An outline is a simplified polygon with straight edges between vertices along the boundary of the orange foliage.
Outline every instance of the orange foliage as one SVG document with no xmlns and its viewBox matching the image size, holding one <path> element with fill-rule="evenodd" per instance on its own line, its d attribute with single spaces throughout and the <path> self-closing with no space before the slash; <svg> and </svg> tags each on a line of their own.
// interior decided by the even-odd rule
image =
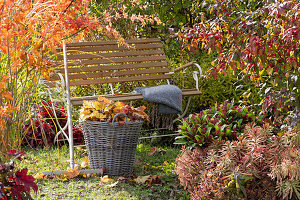
<svg viewBox="0 0 300 200">
<path fill-rule="evenodd" d="M 74 34 L 75 39 L 81 39 L 87 31 L 94 29 L 99 25 L 99 21 L 88 14 L 88 8 L 87 8 L 89 1 L 83 0 L 74 2 L 70 0 L 38 1 L 29 1 L 25 0 L 21 1 L 7 0 L 0 0 L 0 10 L 2 10 L 0 28 L 0 41 L 1 45 L 0 49 L 3 54 L 9 55 L 12 69 L 14 70 L 25 65 L 34 69 L 39 69 L 43 72 L 50 70 L 46 67 L 51 63 L 51 59 L 46 56 L 48 52 L 56 52 L 56 48 L 61 46 L 62 40 Z M 69 37 L 66 41 L 73 39 Z"/>
<path fill-rule="evenodd" d="M 17 88 L 18 86 L 14 85 L 20 78 L 22 71 L 27 70 L 28 82 L 36 83 L 36 72 L 41 72 L 46 79 L 51 70 L 49 66 L 52 64 L 51 54 L 56 53 L 56 49 L 61 46 L 63 38 L 66 38 L 66 42 L 72 39 L 81 39 L 87 31 L 98 28 L 99 21 L 88 13 L 89 0 L 82 0 L 74 2 L 74 0 L 54 0 L 50 1 L 44 0 L 39 1 L 37 0 L 22 0 L 18 1 L 12 0 L 0 0 L 0 64 L 1 68 L 0 85 L 0 138 L 5 146 L 9 134 L 5 128 L 7 122 L 16 108 L 20 106 L 15 102 L 21 102 L 16 98 L 20 98 Z"/>
<path fill-rule="evenodd" d="M 89 7 L 91 0 L 21 0 L 17 1 L 13 0 L 0 0 L 0 96 L 0 135 L 3 140 L 6 130 L 6 136 L 9 132 L 5 127 L 14 110 L 25 106 L 29 106 L 28 103 L 20 103 L 19 98 L 28 98 L 22 94 L 28 92 L 30 97 L 31 88 L 39 81 L 37 74 L 40 73 L 47 79 L 53 70 L 49 66 L 53 65 L 53 59 L 57 53 L 57 49 L 62 46 L 63 41 L 67 42 L 82 40 L 91 31 L 97 31 L 114 38 L 118 40 L 121 45 L 125 42 L 118 31 L 114 29 L 110 21 L 113 17 L 115 11 L 108 11 L 104 13 L 103 17 L 97 18 L 90 14 Z M 127 16 L 133 21 L 143 21 L 149 23 L 156 21 L 153 16 L 144 16 L 133 17 Z M 24 86 L 19 91 L 17 83 L 25 73 L 28 91 Z M 118 12 L 122 12 L 122 8 L 115 8 Z M 126 17 L 126 12 L 122 14 Z"/>
</svg>

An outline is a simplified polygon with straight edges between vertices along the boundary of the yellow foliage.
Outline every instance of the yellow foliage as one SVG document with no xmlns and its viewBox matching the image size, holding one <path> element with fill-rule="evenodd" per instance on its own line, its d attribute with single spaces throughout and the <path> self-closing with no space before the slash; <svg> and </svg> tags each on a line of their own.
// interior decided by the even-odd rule
<svg viewBox="0 0 300 200">
<path fill-rule="evenodd" d="M 80 111 L 80 118 L 82 121 L 91 120 L 89 121 L 94 121 L 111 122 L 114 116 L 118 113 L 123 113 L 127 115 L 127 121 L 136 122 L 134 121 L 141 120 L 149 120 L 149 119 L 148 115 L 143 111 L 147 108 L 145 106 L 141 106 L 137 108 L 134 108 L 125 104 L 125 103 L 119 101 L 115 102 L 107 99 L 103 97 L 99 97 L 97 101 L 84 101 L 82 107 Z M 121 121 L 124 122 L 124 117 L 118 117 L 117 120 L 120 124 Z"/>
</svg>

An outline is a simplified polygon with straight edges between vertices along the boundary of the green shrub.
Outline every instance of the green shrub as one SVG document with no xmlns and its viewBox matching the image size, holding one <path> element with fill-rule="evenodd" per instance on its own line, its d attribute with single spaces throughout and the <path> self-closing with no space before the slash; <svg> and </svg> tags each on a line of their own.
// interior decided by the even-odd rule
<svg viewBox="0 0 300 200">
<path fill-rule="evenodd" d="M 250 107 L 244 106 L 235 106 L 232 102 L 226 101 L 222 104 L 216 104 L 209 109 L 202 111 L 198 114 L 191 114 L 188 118 L 184 119 L 179 127 L 178 132 L 183 135 L 176 138 L 175 144 L 183 144 L 191 147 L 200 146 L 207 146 L 215 140 L 236 140 L 237 138 L 242 132 L 246 124 L 250 122 L 255 122 L 256 120 L 255 114 L 251 112 Z"/>
<path fill-rule="evenodd" d="M 199 81 L 199 89 L 202 93 L 202 94 L 193 98 L 193 103 L 189 108 L 190 113 L 196 112 L 207 109 L 215 105 L 216 101 L 218 103 L 228 100 L 230 101 L 233 100 L 236 102 L 246 103 L 244 95 L 248 95 L 249 91 L 254 93 L 255 83 L 250 83 L 238 78 L 239 77 L 218 74 L 216 78 L 211 77 L 201 78 Z M 192 79 L 191 81 L 192 73 L 193 69 L 187 69 L 184 73 L 180 73 L 172 76 L 172 80 L 173 80 L 172 84 L 179 86 L 181 88 L 195 88 L 195 81 Z M 202 62 L 201 67 L 205 70 Z M 253 95 L 251 92 L 251 98 Z M 258 104 L 260 101 L 258 99 Z"/>
<path fill-rule="evenodd" d="M 223 102 L 227 100 L 231 100 L 234 99 L 235 101 L 239 101 L 242 95 L 246 90 L 246 87 L 238 87 L 235 85 L 244 85 L 245 83 L 236 79 L 235 77 L 223 75 L 219 74 L 215 79 L 212 77 L 205 79 L 201 79 L 199 83 L 200 85 L 200 90 L 203 94 L 198 97 L 199 105 L 199 109 L 201 110 L 206 109 L 212 106 L 217 102 Z"/>
</svg>

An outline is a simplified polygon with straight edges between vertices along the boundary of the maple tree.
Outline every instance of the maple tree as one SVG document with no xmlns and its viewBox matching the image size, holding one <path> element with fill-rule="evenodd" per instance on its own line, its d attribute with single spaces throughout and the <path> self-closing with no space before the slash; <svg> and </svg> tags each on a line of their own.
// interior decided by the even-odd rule
<svg viewBox="0 0 300 200">
<path fill-rule="evenodd" d="M 265 70 L 267 74 L 275 74 L 287 76 L 299 68 L 299 58 L 297 54 L 300 36 L 299 31 L 300 26 L 299 21 L 299 4 L 292 1 L 279 1 L 269 5 L 262 2 L 257 2 L 235 1 L 228 0 L 224 1 L 210 0 L 206 2 L 208 10 L 215 15 L 206 19 L 204 14 L 201 16 L 202 22 L 187 30 L 182 34 L 178 34 L 180 38 L 189 45 L 188 48 L 203 48 L 218 53 L 218 57 L 212 64 L 216 71 L 226 72 L 226 69 L 238 70 L 239 69 L 248 74 L 254 80 L 262 78 L 263 73 L 258 71 Z"/>
<path fill-rule="evenodd" d="M 10 149 L 12 145 L 19 145 L 24 126 L 23 123 L 27 117 L 32 96 L 41 75 L 47 78 L 51 70 L 52 58 L 51 56 L 62 43 L 62 39 L 69 41 L 74 38 L 79 39 L 83 37 L 86 32 L 97 27 L 99 23 L 97 19 L 88 14 L 88 5 L 89 1 L 76 1 L 76 5 L 73 1 L 27 1 L 1 0 L 0 3 L 0 60 L 1 67 L 0 104 L 0 124 L 1 131 L 0 138 L 3 145 L 1 145 L 1 151 L 5 153 L 5 149 Z M 67 37 L 73 36 L 72 39 Z"/>
<path fill-rule="evenodd" d="M 219 72 L 224 74 L 230 72 L 237 74 L 242 74 L 244 78 L 250 81 L 262 82 L 269 78 L 273 81 L 273 88 L 288 89 L 290 98 L 292 95 L 295 100 L 295 105 L 299 107 L 300 92 L 298 88 L 300 87 L 299 74 L 300 58 L 299 54 L 300 28 L 300 14 L 299 16 L 300 4 L 296 1 L 287 1 L 281 0 L 268 2 L 266 1 L 252 1 L 244 0 L 240 1 L 234 0 L 205 0 L 201 5 L 208 10 L 200 14 L 201 22 L 196 24 L 192 27 L 186 28 L 183 32 L 178 34 L 178 36 L 192 52 L 198 49 L 209 51 L 208 53 L 216 53 L 216 59 L 211 63 L 212 67 L 210 71 L 211 75 L 215 76 Z"/>
<path fill-rule="evenodd" d="M 24 122 L 28 117 L 38 82 L 41 77 L 48 78 L 54 70 L 50 67 L 54 61 L 57 48 L 62 46 L 63 41 L 67 42 L 76 41 L 83 39 L 92 31 L 96 31 L 106 36 L 118 39 L 119 43 L 123 45 L 124 41 L 121 35 L 108 20 L 111 19 L 111 12 L 107 10 L 102 17 L 98 17 L 92 16 L 90 10 L 93 5 L 90 0 L 81 0 L 77 1 L 71 0 L 54 0 L 50 1 L 44 0 L 40 1 L 34 0 L 30 1 L 24 0 L 17 1 L 11 0 L 0 0 L 0 73 L 0 139 L 2 143 L 0 152 L 5 152 L 13 146 L 20 146 L 22 135 L 24 131 Z M 153 21 L 152 17 L 147 17 L 146 23 Z M 132 20 L 144 20 L 141 16 L 137 19 L 129 18 Z"/>
</svg>

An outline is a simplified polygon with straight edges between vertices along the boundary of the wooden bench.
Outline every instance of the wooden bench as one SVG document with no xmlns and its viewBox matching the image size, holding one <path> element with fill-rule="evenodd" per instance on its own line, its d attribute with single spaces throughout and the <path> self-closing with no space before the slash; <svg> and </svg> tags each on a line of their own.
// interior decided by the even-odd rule
<svg viewBox="0 0 300 200">
<path fill-rule="evenodd" d="M 57 81 L 66 93 L 68 117 L 68 121 L 66 127 L 59 127 L 69 142 L 70 146 L 70 160 L 71 168 L 74 168 L 73 136 L 72 129 L 72 115 L 71 106 L 77 106 L 82 105 L 84 100 L 97 100 L 98 96 L 71 97 L 70 91 L 70 87 L 75 86 L 82 86 L 98 84 L 109 84 L 112 93 L 108 95 L 101 95 L 111 100 L 118 101 L 130 101 L 143 99 L 142 94 L 135 94 L 127 93 L 115 95 L 112 84 L 128 82 L 144 81 L 155 80 L 165 80 L 168 85 L 172 74 L 193 65 L 197 67 L 200 72 L 194 71 L 193 76 L 196 84 L 194 89 L 186 89 L 182 90 L 182 96 L 189 96 L 188 102 L 184 112 L 178 119 L 185 115 L 192 96 L 201 94 L 198 87 L 198 75 L 202 73 L 200 66 L 196 62 L 191 62 L 180 67 L 171 72 L 169 70 L 161 41 L 157 38 L 152 38 L 148 39 L 142 39 L 126 40 L 128 44 L 133 46 L 133 48 L 128 48 L 121 46 L 115 41 L 84 42 L 64 44 L 62 48 L 57 50 L 63 54 L 57 56 L 57 62 L 55 66 L 56 74 L 50 78 L 50 82 L 45 83 L 50 87 L 54 87 Z M 69 137 L 64 133 L 67 126 L 68 127 Z"/>
<path fill-rule="evenodd" d="M 111 100 L 118 101 L 130 101 L 143 99 L 142 94 L 135 94 L 127 93 L 115 95 L 114 93 L 112 84 L 118 83 L 151 80 L 161 80 L 165 79 L 168 84 L 172 74 L 189 66 L 196 65 L 201 73 L 201 68 L 195 62 L 191 62 L 174 70 L 174 71 L 170 73 L 166 60 L 160 39 L 156 38 L 149 39 L 144 39 L 126 40 L 127 43 L 134 46 L 134 48 L 127 48 L 123 46 L 119 46 L 116 41 L 85 42 L 65 44 L 65 53 L 62 48 L 57 50 L 64 53 L 57 57 L 56 72 L 64 74 L 66 85 L 70 84 L 66 87 L 67 91 L 71 86 L 78 86 L 100 84 L 110 84 L 111 94 L 107 95 L 101 95 Z M 97 100 L 98 96 L 72 97 L 70 95 L 70 101 L 71 105 L 76 106 L 82 105 L 83 100 Z M 193 96 L 201 94 L 198 88 L 198 79 L 197 74 L 195 71 L 194 79 L 196 79 L 196 87 L 193 89 L 186 89 L 182 90 L 183 96 Z M 56 75 L 50 78 L 50 81 L 61 81 L 60 76 Z M 65 69 L 67 69 L 67 77 L 66 74 Z M 50 86 L 55 86 L 51 84 L 47 84 Z"/>
</svg>

